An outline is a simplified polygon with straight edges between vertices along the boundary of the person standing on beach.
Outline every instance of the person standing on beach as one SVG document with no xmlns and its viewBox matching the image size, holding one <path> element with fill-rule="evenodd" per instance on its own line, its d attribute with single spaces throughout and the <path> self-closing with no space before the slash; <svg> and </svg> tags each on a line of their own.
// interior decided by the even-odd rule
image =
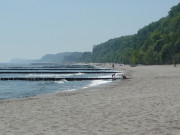
<svg viewBox="0 0 180 135">
<path fill-rule="evenodd" d="M 114 68 L 114 63 L 112 63 L 112 67 Z"/>
<path fill-rule="evenodd" d="M 174 67 L 176 67 L 176 59 L 173 60 Z"/>
<path fill-rule="evenodd" d="M 174 61 L 174 67 L 176 67 L 176 61 Z"/>
</svg>

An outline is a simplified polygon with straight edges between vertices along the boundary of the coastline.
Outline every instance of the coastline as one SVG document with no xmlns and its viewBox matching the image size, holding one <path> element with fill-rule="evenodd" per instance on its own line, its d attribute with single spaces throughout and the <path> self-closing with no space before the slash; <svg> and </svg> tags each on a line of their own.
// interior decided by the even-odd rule
<svg viewBox="0 0 180 135">
<path fill-rule="evenodd" d="M 133 79 L 119 80 L 106 84 L 85 89 L 68 92 L 53 93 L 20 99 L 0 100 L 0 116 L 1 120 L 0 127 L 0 134 L 23 134 L 27 135 L 38 134 L 46 134 L 81 135 L 79 134 L 93 135 L 128 134 L 126 135 L 133 134 L 168 134 L 168 133 L 173 135 L 180 134 L 180 78 L 180 64 L 175 68 L 171 65 L 159 66 L 150 66 L 128 67 L 130 66 L 119 67 L 115 66 L 114 70 L 123 70 L 128 77 Z"/>
</svg>

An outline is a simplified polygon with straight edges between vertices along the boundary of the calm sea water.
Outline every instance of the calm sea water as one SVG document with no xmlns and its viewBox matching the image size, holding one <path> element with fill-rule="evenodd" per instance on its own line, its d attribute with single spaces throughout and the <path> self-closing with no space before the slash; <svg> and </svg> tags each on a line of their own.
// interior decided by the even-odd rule
<svg viewBox="0 0 180 135">
<path fill-rule="evenodd" d="M 89 80 L 83 81 L 68 81 L 64 80 L 60 81 L 20 81 L 16 80 L 18 81 L 0 81 L 0 100 L 4 99 L 17 98 L 28 97 L 37 95 L 42 94 L 50 93 L 54 92 L 71 91 L 87 87 L 90 87 L 101 84 L 111 82 L 111 80 L 99 80 L 87 81 Z M 86 71 L 94 71 L 94 67 L 87 65 L 71 65 L 51 64 L 46 63 L 40 64 L 16 64 L 0 63 L 0 69 L 4 69 L 8 68 L 9 69 L 13 68 L 18 69 L 17 72 L 24 72 L 23 70 L 18 70 L 22 69 L 31 68 L 30 72 L 35 71 L 32 69 L 46 69 L 48 70 L 37 70 L 40 71 L 56 71 L 54 72 L 60 71 L 65 72 L 76 71 L 81 71 L 82 68 L 88 69 L 90 69 Z M 0 78 L 9 77 L 42 77 L 65 78 L 65 77 L 70 78 L 77 78 L 98 77 L 111 77 L 111 74 L 87 74 L 83 73 L 65 74 L 36 74 L 32 73 L 26 74 L 8 74 L 0 73 Z M 17 70 L 0 70 L 0 72 L 8 72 L 12 71 L 14 72 Z M 56 68 L 70 69 L 69 68 L 73 70 L 51 70 L 54 69 L 58 69 Z M 87 70 L 82 70 L 85 71 Z"/>
</svg>

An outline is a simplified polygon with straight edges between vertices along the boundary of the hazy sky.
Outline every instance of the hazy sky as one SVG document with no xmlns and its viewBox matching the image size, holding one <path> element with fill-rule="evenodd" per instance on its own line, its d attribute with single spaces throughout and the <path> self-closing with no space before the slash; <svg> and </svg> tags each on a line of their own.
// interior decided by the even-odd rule
<svg viewBox="0 0 180 135">
<path fill-rule="evenodd" d="M 179 0 L 0 0 L 0 62 L 8 62 L 11 58 L 16 58 L 37 59 L 46 54 L 53 54 L 61 52 L 84 51 L 92 51 L 93 46 L 113 38 L 128 35 L 134 34 L 142 27 L 161 18 L 166 16 L 171 7 L 179 3 Z"/>
</svg>

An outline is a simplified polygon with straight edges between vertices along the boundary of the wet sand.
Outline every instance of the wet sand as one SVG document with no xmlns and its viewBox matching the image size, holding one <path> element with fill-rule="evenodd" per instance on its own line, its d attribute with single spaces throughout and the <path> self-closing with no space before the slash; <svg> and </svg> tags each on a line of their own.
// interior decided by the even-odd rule
<svg viewBox="0 0 180 135">
<path fill-rule="evenodd" d="M 175 68 L 171 65 L 166 65 L 164 66 L 144 66 L 132 67 L 126 66 L 120 67 L 114 66 L 118 70 L 124 70 L 127 75 L 132 79 L 114 81 L 108 84 L 100 86 L 72 92 L 55 93 L 37 96 L 23 99 L 3 100 L 0 101 L 0 135 L 62 135 L 138 135 L 180 135 L 180 64 Z"/>
</svg>

